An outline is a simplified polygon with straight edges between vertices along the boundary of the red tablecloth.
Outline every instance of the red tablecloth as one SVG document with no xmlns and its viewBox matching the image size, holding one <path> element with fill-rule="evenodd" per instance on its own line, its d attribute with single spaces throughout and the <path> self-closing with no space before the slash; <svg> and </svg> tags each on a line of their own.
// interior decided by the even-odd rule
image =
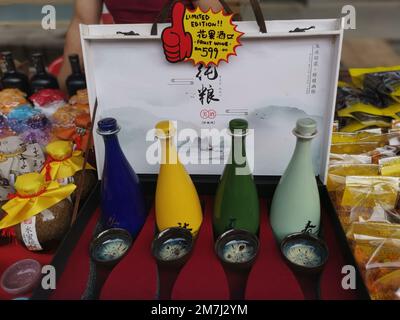
<svg viewBox="0 0 400 320">
<path fill-rule="evenodd" d="M 157 266 L 151 255 L 151 242 L 154 236 L 154 208 L 145 226 L 128 254 L 110 275 L 103 288 L 101 295 L 101 299 L 142 299 L 169 298 L 179 273 L 175 271 L 162 270 L 160 274 L 161 284 L 158 283 Z M 88 279 L 89 265 L 89 254 L 88 249 L 99 214 L 97 210 L 93 215 L 66 265 L 65 270 L 57 284 L 57 290 L 51 295 L 50 299 L 80 299 L 85 290 Z M 342 275 L 341 270 L 343 265 L 347 264 L 327 213 L 323 210 L 322 217 L 322 223 L 324 230 L 324 235 L 330 251 L 330 256 L 326 267 L 321 279 L 321 299 L 357 299 L 357 291 L 342 289 L 341 284 Z M 227 283 L 231 298 L 244 297 L 244 292 L 246 285 L 247 274 L 233 274 L 228 273 L 222 276 L 227 276 Z M 296 280 L 286 280 L 281 283 L 276 297 L 291 299 L 299 299 Z M 203 250 L 203 254 L 214 255 L 213 248 L 199 238 L 194 247 L 207 245 L 207 249 L 197 248 Z M 196 267 L 191 269 L 194 276 L 205 271 L 204 266 L 208 263 L 205 259 L 204 264 L 198 263 Z M 264 276 L 260 276 L 259 282 L 268 288 L 268 277 L 274 274 L 274 269 Z M 267 259 L 281 259 L 276 250 L 266 250 Z M 272 241 L 272 231 L 269 226 L 265 229 L 268 234 L 265 241 Z M 267 209 L 265 202 L 261 201 L 261 215 L 267 215 Z M 190 297 L 196 297 L 189 283 L 187 283 L 186 288 Z M 262 243 L 262 247 L 269 247 L 271 243 Z M 205 208 L 212 211 L 212 206 L 206 204 Z M 257 299 L 257 295 L 250 295 L 250 299 Z M 287 296 L 287 292 L 292 292 L 293 297 Z M 213 279 L 217 283 L 223 283 L 217 279 Z M 206 197 L 205 202 L 213 200 Z M 277 268 L 281 268 L 281 264 L 277 263 Z M 280 269 L 275 274 L 282 273 Z M 259 298 L 263 299 L 261 292 Z M 268 219 L 263 220 L 262 224 Z"/>
</svg>

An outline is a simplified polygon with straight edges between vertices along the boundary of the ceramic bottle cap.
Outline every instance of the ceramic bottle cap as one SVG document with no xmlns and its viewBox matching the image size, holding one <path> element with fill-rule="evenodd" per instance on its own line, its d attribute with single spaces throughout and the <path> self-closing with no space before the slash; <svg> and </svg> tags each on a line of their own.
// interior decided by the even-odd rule
<svg viewBox="0 0 400 320">
<path fill-rule="evenodd" d="M 120 127 L 119 127 L 116 119 L 115 118 L 107 117 L 109 118 L 105 118 L 98 121 L 98 124 L 97 133 L 102 134 L 104 135 L 117 133 L 120 129 Z"/>
<path fill-rule="evenodd" d="M 296 134 L 300 136 L 309 137 L 314 136 L 317 132 L 317 122 L 314 120 L 310 118 L 302 118 L 297 121 L 295 131 L 294 129 L 295 133 Z"/>
</svg>

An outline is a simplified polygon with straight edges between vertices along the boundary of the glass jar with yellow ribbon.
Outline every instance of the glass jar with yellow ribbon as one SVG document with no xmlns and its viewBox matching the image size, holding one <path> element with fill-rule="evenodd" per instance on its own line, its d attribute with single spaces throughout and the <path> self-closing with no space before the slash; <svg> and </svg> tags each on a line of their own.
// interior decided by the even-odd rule
<svg viewBox="0 0 400 320">
<path fill-rule="evenodd" d="M 15 193 L 9 195 L 9 201 L 1 207 L 7 215 L 0 222 L 0 229 L 5 230 L 13 226 L 17 238 L 24 243 L 29 250 L 36 251 L 44 250 L 53 248 L 54 244 L 62 239 L 68 230 L 71 222 L 73 206 L 71 202 L 68 198 L 77 187 L 73 184 L 61 185 L 55 181 L 46 182 L 44 176 L 39 173 L 30 173 L 18 176 L 15 185 Z"/>
<path fill-rule="evenodd" d="M 81 150 L 73 150 L 72 141 L 66 141 L 58 140 L 50 143 L 46 146 L 47 157 L 41 172 L 45 177 L 46 181 L 56 181 L 62 184 L 74 183 L 79 185 L 82 174 L 84 158 Z M 96 183 L 97 177 L 95 170 L 91 165 L 86 164 L 86 169 L 88 169 L 85 175 L 84 184 L 82 188 L 82 198 L 85 199 L 89 194 Z M 71 197 L 74 202 L 75 199 L 75 193 L 73 193 Z"/>
</svg>

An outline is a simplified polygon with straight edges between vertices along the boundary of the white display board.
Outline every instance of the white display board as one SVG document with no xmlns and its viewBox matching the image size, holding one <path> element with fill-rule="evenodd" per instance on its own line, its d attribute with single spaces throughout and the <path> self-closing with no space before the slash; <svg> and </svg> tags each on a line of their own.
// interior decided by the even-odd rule
<svg viewBox="0 0 400 320">
<path fill-rule="evenodd" d="M 199 133 L 202 128 L 226 128 L 232 118 L 246 118 L 255 134 L 247 139 L 255 145 L 248 145 L 250 161 L 254 166 L 254 175 L 281 175 L 289 161 L 296 141 L 291 132 L 298 118 L 311 117 L 317 121 L 319 134 L 313 143 L 313 157 L 316 174 L 325 182 L 333 117 L 343 32 L 342 19 L 318 20 L 266 21 L 268 34 L 260 34 L 256 22 L 238 22 L 238 30 L 245 33 L 241 38 L 242 46 L 237 48 L 237 56 L 231 56 L 228 63 L 223 62 L 216 68 L 205 69 L 188 63 L 170 64 L 164 57 L 160 36 L 150 36 L 151 25 L 81 25 L 81 34 L 91 111 L 97 96 L 98 102 L 97 119 L 111 116 L 117 119 L 122 128 L 119 137 L 124 153 L 137 173 L 158 173 L 159 166 L 148 161 L 146 153 L 154 142 L 145 140 L 148 132 L 159 120 L 177 120 L 178 131 L 184 128 L 192 128 Z M 208 145 L 212 150 L 210 160 L 219 153 L 226 153 L 230 146 L 224 145 L 203 137 L 202 143 L 199 139 L 178 141 L 178 147 L 203 148 Z M 221 174 L 224 164 L 192 164 L 185 165 L 191 174 Z M 95 145 L 100 178 L 104 154 L 103 139 L 95 133 Z M 119 31 L 125 32 L 134 31 L 140 36 L 125 36 L 116 33 Z M 311 26 L 315 28 L 305 32 L 288 32 L 297 28 L 307 28 Z M 159 25 L 159 34 L 168 25 Z"/>
</svg>

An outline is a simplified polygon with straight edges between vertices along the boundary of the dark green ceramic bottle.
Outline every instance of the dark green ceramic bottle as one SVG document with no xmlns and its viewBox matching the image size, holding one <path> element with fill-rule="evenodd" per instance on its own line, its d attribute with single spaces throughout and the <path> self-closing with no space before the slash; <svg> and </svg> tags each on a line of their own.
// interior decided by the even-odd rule
<svg viewBox="0 0 400 320">
<path fill-rule="evenodd" d="M 246 120 L 242 119 L 232 119 L 229 124 L 230 132 L 232 136 L 231 159 L 226 165 L 218 187 L 215 200 L 213 222 L 215 237 L 230 229 L 241 229 L 246 230 L 256 235 L 259 228 L 259 203 L 256 186 L 253 179 L 251 171 L 248 164 L 245 148 L 245 140 L 248 129 L 248 124 Z"/>
</svg>

